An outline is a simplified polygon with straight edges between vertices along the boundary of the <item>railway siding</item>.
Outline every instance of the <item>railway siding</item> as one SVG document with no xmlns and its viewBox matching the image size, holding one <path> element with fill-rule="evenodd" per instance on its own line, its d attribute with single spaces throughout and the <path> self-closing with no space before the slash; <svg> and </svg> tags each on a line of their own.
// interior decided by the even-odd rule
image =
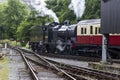
<svg viewBox="0 0 120 80">
<path fill-rule="evenodd" d="M 44 63 L 43 64 L 40 60 L 36 59 L 34 55 L 32 56 L 25 56 L 28 61 L 33 62 L 31 64 L 37 73 L 37 77 L 38 76 L 40 80 L 64 80 L 64 79 L 59 77 L 54 73 L 50 70 L 48 69 L 50 68 L 45 68 L 40 66 L 45 66 Z M 41 65 L 41 63 L 42 63 L 42 64 Z M 37 64 L 37 65 L 36 66 L 36 64 Z"/>
<path fill-rule="evenodd" d="M 34 52 L 32 52 L 21 50 L 26 56 L 24 57 L 29 57 L 33 59 L 34 59 L 34 63 L 33 61 L 34 64 L 36 60 L 38 62 L 36 63 L 41 63 L 42 60 L 43 62 L 44 63 L 38 65 L 42 65 L 45 66 L 45 64 L 48 68 L 47 69 L 53 70 L 53 67 L 55 70 L 55 67 L 58 72 L 56 72 L 58 75 L 62 73 L 62 74 L 70 76 L 76 79 L 76 80 L 80 80 L 80 78 L 84 79 L 85 80 L 92 80 L 90 79 L 96 80 L 94 79 L 102 80 L 100 79 L 109 80 L 107 79 L 112 80 L 110 79 L 114 80 L 118 80 L 120 79 L 120 75 L 115 73 L 112 73 L 100 70 L 91 69 L 84 66 L 78 67 L 73 64 L 71 65 L 67 65 L 60 62 L 58 64 L 58 66 L 56 62 L 54 64 L 54 62 L 47 59 L 42 56 L 39 55 Z M 37 69 L 38 72 L 40 72 L 36 75 L 41 76 L 39 77 L 43 80 L 45 79 L 48 80 L 50 79 L 46 79 L 49 78 L 51 76 L 46 77 L 48 78 L 45 78 L 47 75 L 52 74 L 48 72 L 42 68 L 38 68 L 38 66 L 36 66 L 33 64 L 30 65 L 34 67 L 33 68 Z M 40 60 L 36 59 L 35 59 L 35 55 L 38 57 L 40 57 Z M 71 60 L 66 61 L 63 60 L 63 62 L 67 63 L 72 61 L 69 61 Z M 15 54 L 12 56 L 17 56 L 15 55 L 19 56 L 16 54 Z M 53 79 L 57 77 L 52 77 L 53 80 L 55 80 Z M 58 73 L 60 70 L 61 72 L 58 74 Z M 43 78 L 42 76 L 45 74 L 45 75 Z M 88 65 L 89 64 L 85 65 L 88 66 Z M 59 62 L 60 60 L 58 59 Z M 34 54 L 34 58 L 33 56 Z M 74 61 L 73 63 L 75 63 Z M 81 65 L 83 65 L 82 63 Z M 64 78 L 63 76 L 62 78 Z"/>
<path fill-rule="evenodd" d="M 62 78 L 61 78 L 59 76 L 56 78 L 56 76 L 52 78 L 56 78 L 55 80 L 59 80 L 59 78 L 63 80 L 65 79 L 65 80 L 77 80 L 73 77 L 67 73 L 64 70 L 62 70 L 56 67 L 58 67 L 48 61 L 47 61 L 38 55 L 36 58 L 39 58 L 40 60 L 38 60 L 36 61 L 35 57 L 34 58 L 32 58 L 33 60 L 30 59 L 30 58 L 28 58 L 28 56 L 26 56 L 26 52 L 25 52 L 19 49 L 17 49 L 15 48 L 16 50 L 20 52 L 26 62 L 26 63 L 29 63 L 29 61 L 28 60 L 32 61 L 35 64 L 39 65 L 40 68 L 42 66 L 42 67 L 48 68 L 46 70 L 48 69 L 48 71 L 50 71 L 51 72 L 51 70 L 57 75 L 58 74 L 58 72 L 61 72 L 62 73 L 62 76 L 61 76 Z M 48 76 L 48 74 L 46 74 L 45 78 L 47 78 L 52 80 L 51 78 L 47 77 Z M 41 77 L 40 78 L 38 74 L 40 74 L 39 73 L 35 75 L 40 79 L 41 79 Z M 33 66 L 31 63 L 31 66 L 28 66 L 29 68 Z M 37 54 L 32 56 L 36 56 Z M 35 74 L 33 72 L 30 73 Z M 39 61 L 39 62 L 36 62 Z M 32 70 L 34 70 L 32 69 Z M 49 70 L 49 69 L 51 69 Z M 35 77 L 33 76 L 35 78 Z M 43 72 L 44 73 L 44 72 Z M 48 73 L 48 72 L 47 72 Z M 81 77 L 80 77 L 81 78 Z M 62 78 L 63 78 L 63 79 Z M 35 79 L 36 80 L 36 79 Z M 44 79 L 43 79 L 44 80 Z M 47 79 L 46 80 L 47 80 Z"/>
<path fill-rule="evenodd" d="M 47 60 L 49 59 L 44 58 L 46 60 L 51 63 L 52 63 L 58 67 L 64 70 L 69 74 L 73 76 L 76 76 L 79 80 L 79 77 L 84 76 L 84 79 L 88 78 L 89 75 L 89 79 L 86 80 L 92 80 L 90 78 L 94 79 L 103 80 L 104 79 L 105 80 L 109 80 L 107 79 L 112 80 L 119 80 L 120 76 L 119 74 L 111 73 L 103 71 L 93 69 L 82 67 L 78 67 L 74 65 L 70 65 L 72 66 L 64 64 L 60 62 L 57 62 L 57 63 L 53 61 L 51 60 Z M 31 52 L 31 53 L 39 56 L 43 58 L 42 56 L 39 55 L 33 52 Z M 30 52 L 28 51 L 24 51 L 28 53 Z M 63 61 L 67 63 L 67 62 L 63 60 Z M 52 59 L 54 60 L 56 58 Z M 70 60 L 69 61 L 70 63 Z"/>
</svg>

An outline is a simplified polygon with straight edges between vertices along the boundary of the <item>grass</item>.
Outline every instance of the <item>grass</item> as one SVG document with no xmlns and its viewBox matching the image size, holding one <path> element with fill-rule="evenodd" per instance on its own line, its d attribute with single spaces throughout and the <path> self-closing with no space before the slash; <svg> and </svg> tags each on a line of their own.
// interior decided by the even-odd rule
<svg viewBox="0 0 120 80">
<path fill-rule="evenodd" d="M 8 80 L 9 70 L 8 62 L 7 58 L 2 59 L 4 60 L 0 60 L 0 80 Z"/>
</svg>

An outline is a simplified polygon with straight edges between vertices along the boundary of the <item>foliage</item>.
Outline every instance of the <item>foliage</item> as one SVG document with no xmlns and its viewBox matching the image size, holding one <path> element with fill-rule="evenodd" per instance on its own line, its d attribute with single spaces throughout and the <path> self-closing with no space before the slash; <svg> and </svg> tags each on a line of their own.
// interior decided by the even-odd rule
<svg viewBox="0 0 120 80">
<path fill-rule="evenodd" d="M 77 22 L 76 21 L 76 17 L 73 11 L 68 8 L 68 4 L 69 5 L 71 0 L 48 0 L 47 2 L 48 6 L 47 7 L 51 9 L 55 12 L 58 17 L 60 21 L 60 22 L 64 22 L 65 20 L 69 20 L 73 23 Z"/>
<path fill-rule="evenodd" d="M 22 41 L 23 40 L 27 39 L 28 41 L 29 31 L 30 27 L 31 27 L 29 23 L 27 21 L 23 21 L 19 26 L 17 30 L 17 36 L 18 40 Z"/>
<path fill-rule="evenodd" d="M 8 0 L 6 7 L 3 8 L 5 9 L 1 12 L 4 14 L 4 20 L 5 18 L 4 23 L 5 29 L 7 33 L 5 34 L 8 35 L 8 38 L 14 38 L 15 40 L 16 36 L 16 31 L 18 26 L 21 22 L 21 21 L 25 20 L 25 19 L 28 15 L 29 14 L 29 10 L 27 6 L 24 4 L 19 1 L 21 0 Z"/>
<path fill-rule="evenodd" d="M 57 15 L 60 20 L 60 22 L 64 22 L 65 20 L 69 20 L 73 23 L 75 23 L 79 20 L 86 19 L 91 19 L 100 18 L 100 0 L 86 0 L 86 5 L 85 3 L 86 7 L 83 17 L 81 19 L 77 18 L 76 17 L 73 12 L 73 11 L 68 8 L 68 4 L 69 5 L 71 0 L 48 0 L 48 2 L 47 0 L 48 8 L 51 8 Z"/>
<path fill-rule="evenodd" d="M 3 33 L 5 30 L 5 23 L 6 25 L 5 21 L 5 17 L 4 10 L 7 5 L 6 3 L 0 3 L 0 39 L 4 38 L 3 37 Z"/>
<path fill-rule="evenodd" d="M 86 7 L 83 17 L 81 18 L 83 19 L 91 19 L 100 18 L 100 1 L 102 0 L 86 0 L 86 5 L 85 3 Z"/>
<path fill-rule="evenodd" d="M 5 20 L 4 9 L 6 7 L 6 3 L 0 3 L 0 26 L 3 26 L 4 22 L 3 21 Z"/>
<path fill-rule="evenodd" d="M 18 40 L 22 41 L 26 41 L 24 42 L 26 43 L 32 39 L 30 38 L 34 36 L 31 35 L 31 32 L 35 32 L 36 31 L 36 35 L 40 34 L 38 35 L 42 36 L 42 32 L 41 28 L 42 30 L 41 26 L 44 25 L 44 24 L 50 22 L 48 21 L 52 21 L 53 20 L 48 17 L 49 16 L 44 17 L 36 16 L 38 17 L 34 16 L 38 14 L 34 11 L 31 11 L 30 16 L 27 20 L 22 21 L 17 30 L 17 34 Z M 35 27 L 38 26 L 39 26 L 39 29 Z M 35 30 L 36 28 L 37 30 Z"/>
</svg>

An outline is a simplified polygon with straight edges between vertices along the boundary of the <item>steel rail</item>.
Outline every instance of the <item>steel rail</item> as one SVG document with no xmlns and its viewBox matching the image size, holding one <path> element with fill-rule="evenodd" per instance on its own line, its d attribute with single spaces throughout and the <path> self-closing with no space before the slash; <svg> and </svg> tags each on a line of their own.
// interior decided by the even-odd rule
<svg viewBox="0 0 120 80">
<path fill-rule="evenodd" d="M 71 69 L 73 68 L 75 70 L 77 71 L 77 73 L 80 73 L 80 72 L 78 72 L 78 71 L 82 71 L 84 75 L 85 73 L 90 75 L 91 74 L 91 76 L 94 76 L 98 78 L 102 78 L 102 77 L 106 79 L 119 80 L 120 79 L 120 75 L 119 74 L 109 73 L 109 72 L 105 72 L 100 70 L 90 69 L 89 68 L 77 67 L 77 66 L 74 66 L 74 68 L 73 68 L 73 66 L 71 68 L 70 65 L 67 65 L 62 63 L 57 63 L 61 65 L 63 65 L 67 67 L 64 67 L 64 69 L 68 70 L 68 67 L 70 67 L 70 69 L 69 70 L 71 70 L 72 71 Z M 47 61 L 50 61 L 50 60 L 47 60 Z M 45 58 L 44 60 L 46 60 Z M 74 73 L 75 71 L 73 71 Z M 36 55 L 35 53 L 34 54 Z M 59 67 L 60 68 L 60 66 Z M 25 50 L 26 51 L 26 50 Z M 54 62 L 54 61 L 53 61 Z M 92 73 L 92 74 L 91 74 Z"/>
<path fill-rule="evenodd" d="M 47 53 L 41 53 L 41 55 L 46 56 L 52 57 L 63 58 L 68 59 L 72 59 L 84 61 L 98 62 L 100 61 L 100 58 L 88 57 L 80 56 L 66 55 L 55 54 L 55 55 L 51 53 L 45 54 Z M 36 52 L 29 51 L 24 49 L 20 49 L 29 53 L 34 53 Z"/>
<path fill-rule="evenodd" d="M 25 57 L 25 56 L 21 50 L 17 49 L 13 48 L 20 53 L 27 66 L 30 71 L 30 73 L 32 76 L 33 80 L 39 80 L 39 79 L 33 69 L 30 64 Z"/>
<path fill-rule="evenodd" d="M 120 75 L 118 74 L 111 73 L 99 70 L 98 70 L 87 68 L 80 67 L 71 65 L 58 62 L 51 60 L 50 60 L 46 58 L 45 59 L 47 60 L 55 64 L 56 64 L 61 68 L 71 71 L 78 73 L 82 74 L 80 73 L 82 72 L 88 74 L 92 74 L 92 75 L 97 77 L 98 79 L 100 77 L 101 79 L 101 76 L 105 78 L 107 78 L 111 79 L 116 80 L 120 79 Z M 65 67 L 62 67 L 63 66 Z"/>
<path fill-rule="evenodd" d="M 72 77 L 73 80 L 78 80 L 78 78 L 82 80 L 87 80 L 87 79 L 81 76 L 81 77 L 77 75 L 75 75 L 71 73 L 68 74 L 69 73 L 52 65 L 51 67 L 50 65 L 44 64 L 34 60 L 26 56 L 27 59 L 35 63 L 35 64 L 44 66 L 44 67 L 47 67 L 53 70 L 55 70 L 55 72 L 57 72 L 57 73 L 62 72 L 64 74 L 65 77 L 66 75 L 71 78 Z M 76 78 L 74 78 L 72 76 L 76 77 Z M 69 74 L 71 74 L 70 76 Z M 71 76 L 71 75 L 73 75 Z M 77 78 L 77 79 L 76 78 Z M 69 80 L 70 80 L 70 79 Z"/>
<path fill-rule="evenodd" d="M 75 78 L 68 74 L 66 73 L 68 72 L 63 71 L 65 70 L 60 69 L 56 66 L 43 58 L 38 55 L 40 59 L 46 63 L 47 64 L 43 64 L 42 62 L 42 64 L 39 62 L 37 62 L 31 59 L 26 56 L 26 58 L 37 64 L 41 65 L 45 67 L 51 68 L 53 70 L 58 72 L 62 72 L 64 75 L 65 76 L 69 78 L 69 80 L 77 80 Z"/>
<path fill-rule="evenodd" d="M 51 70 L 55 69 L 59 72 L 61 72 L 65 75 L 64 76 L 68 77 L 69 80 L 78 80 L 76 79 L 70 75 L 68 74 L 66 73 L 68 72 L 63 71 L 65 70 L 60 69 L 53 64 L 43 58 L 38 55 L 39 56 L 39 60 L 40 59 L 46 63 L 48 64 L 44 65 L 44 67 L 48 67 L 48 66 L 45 66 L 49 64 L 49 66 L 53 66 L 51 67 L 53 68 L 49 67 L 50 68 L 53 69 Z M 24 57 L 28 59 L 28 57 L 24 56 Z M 20 48 L 19 47 L 19 49 L 20 49 Z M 37 54 L 36 53 L 36 55 L 37 55 Z M 30 59 L 29 58 L 29 60 L 30 60 Z M 34 61 L 34 63 L 35 63 L 35 62 Z M 42 63 L 42 65 L 43 65 L 43 64 Z"/>
</svg>

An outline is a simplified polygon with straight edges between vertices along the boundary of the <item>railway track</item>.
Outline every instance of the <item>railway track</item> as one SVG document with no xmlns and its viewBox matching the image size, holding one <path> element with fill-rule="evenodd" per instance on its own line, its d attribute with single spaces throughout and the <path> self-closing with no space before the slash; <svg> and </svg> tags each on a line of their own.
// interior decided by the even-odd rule
<svg viewBox="0 0 120 80">
<path fill-rule="evenodd" d="M 22 57 L 28 68 L 31 75 L 32 75 L 32 79 L 35 80 L 39 80 L 39 79 L 35 72 L 34 73 L 34 69 L 31 65 L 31 63 L 29 63 L 27 59 L 26 60 L 25 56 L 21 50 L 13 48 L 16 50 L 20 53 Z"/>
<path fill-rule="evenodd" d="M 20 52 L 24 60 L 30 71 L 30 73 L 32 76 L 33 80 L 41 80 L 38 75 L 37 75 L 35 70 L 33 66 L 32 67 L 32 63 L 28 62 L 30 61 L 37 65 L 41 66 L 48 70 L 50 69 L 50 73 L 52 69 L 53 73 L 57 73 L 55 74 L 61 77 L 58 77 L 63 79 L 61 80 L 89 80 L 87 79 L 86 78 L 86 77 L 74 75 L 74 73 L 69 73 L 62 69 L 58 67 L 52 63 L 48 61 L 41 57 L 38 58 L 41 60 L 36 60 L 36 59 L 32 57 L 31 59 L 30 56 L 27 56 L 23 53 L 26 53 L 22 51 L 19 49 L 15 49 Z M 58 80 L 60 79 L 56 79 L 54 80 Z M 34 55 L 37 56 L 37 54 Z M 47 79 L 50 80 L 50 78 Z"/>
<path fill-rule="evenodd" d="M 53 61 L 46 58 L 49 61 L 57 65 L 57 66 L 61 67 L 61 66 L 64 66 L 65 69 L 68 69 L 69 68 L 69 70 L 71 70 L 71 71 L 76 71 L 76 72 L 78 74 L 78 73 L 82 75 L 84 75 L 84 74 L 91 77 L 93 76 L 93 77 L 96 77 L 97 79 L 99 79 L 99 80 L 102 79 L 102 80 L 105 79 L 105 80 L 111 80 L 112 79 L 112 80 L 119 80 L 120 79 L 120 75 L 119 74 L 109 73 L 109 72 L 101 71 L 101 70 L 90 69 L 90 68 L 77 67 L 79 66 L 69 65 L 69 64 L 60 63 Z M 83 72 L 81 73 L 81 72 Z M 83 73 L 83 74 L 82 74 Z"/>
<path fill-rule="evenodd" d="M 40 54 L 40 55 L 48 57 L 49 56 L 50 57 L 57 58 L 70 59 L 81 61 L 87 61 L 90 62 L 88 61 L 95 62 L 100 62 L 102 60 L 100 58 L 90 57 L 79 56 L 67 55 L 54 54 L 50 53 L 44 53 Z M 112 59 L 112 63 L 115 63 L 120 64 L 120 60 L 116 59 Z M 22 50 L 27 52 L 34 53 L 31 51 L 27 51 L 29 50 L 22 49 Z"/>
<path fill-rule="evenodd" d="M 92 69 L 87 68 L 79 67 L 72 65 L 65 64 L 58 62 L 53 61 L 39 55 L 35 53 L 34 53 L 36 56 L 40 58 L 44 61 L 45 61 L 51 65 L 55 65 L 54 66 L 63 70 L 68 74 L 75 78 L 76 80 L 80 80 L 80 78 L 87 80 L 119 80 L 120 79 L 120 75 L 118 74 L 111 73 L 103 71 Z M 33 61 L 35 62 L 35 60 L 30 60 Z M 29 60 L 31 59 L 29 58 L 28 58 Z M 29 52 L 28 50 L 27 52 Z"/>
<path fill-rule="evenodd" d="M 50 53 L 46 54 L 42 53 L 44 54 L 40 54 L 44 56 L 55 57 L 60 58 L 71 59 L 75 60 L 86 61 L 99 62 L 101 59 L 100 58 L 90 57 L 79 56 L 67 55 L 54 54 L 48 54 Z"/>
<path fill-rule="evenodd" d="M 42 53 L 39 55 L 52 57 L 59 58 L 70 59 L 83 61 L 87 61 L 96 62 L 100 62 L 101 59 L 100 58 L 90 57 L 79 56 L 67 55 L 56 54 L 58 53 L 54 54 L 50 53 Z M 34 53 L 32 51 L 24 50 L 26 49 L 20 49 L 22 50 L 30 53 Z"/>
</svg>

